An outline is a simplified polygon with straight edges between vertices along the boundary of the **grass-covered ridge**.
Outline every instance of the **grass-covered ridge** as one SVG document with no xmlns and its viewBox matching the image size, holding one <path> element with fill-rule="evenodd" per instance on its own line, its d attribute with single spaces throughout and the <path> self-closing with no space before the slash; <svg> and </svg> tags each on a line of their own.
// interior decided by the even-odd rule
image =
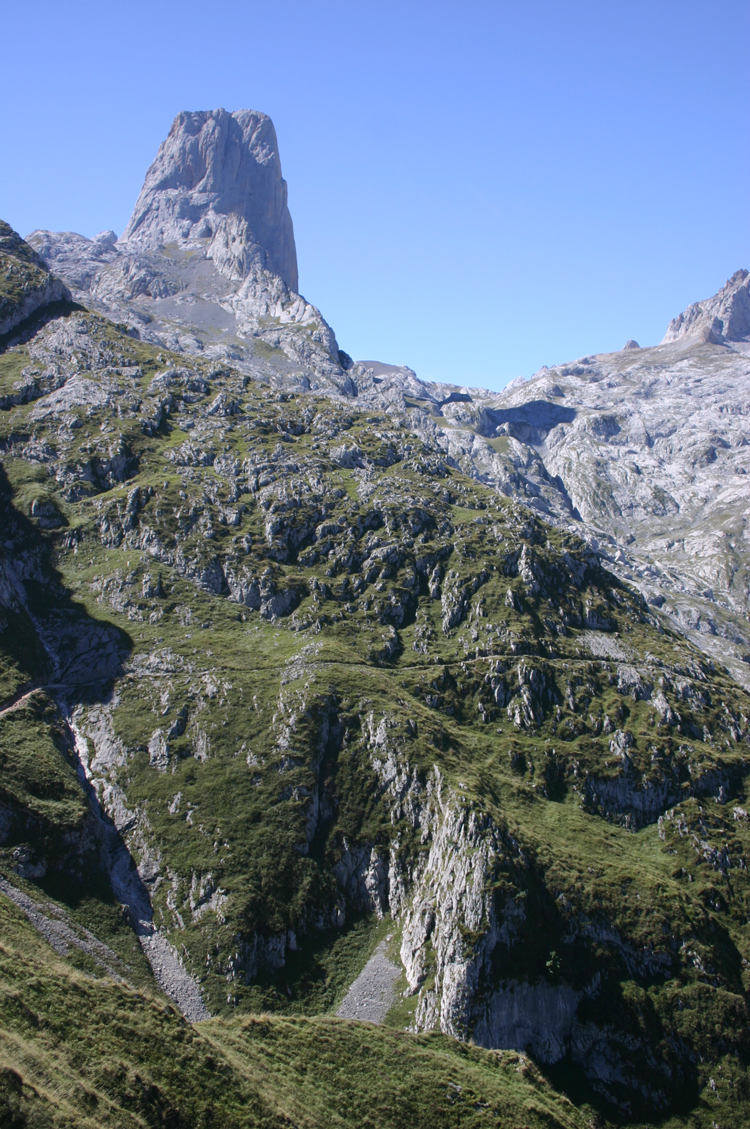
<svg viewBox="0 0 750 1129">
<path fill-rule="evenodd" d="M 5 344 L 9 333 L 41 307 L 71 298 L 60 279 L 52 277 L 41 257 L 5 222 L 0 219 L 0 343 Z M 3 395 L 4 389 L 0 382 L 0 404 L 6 404 Z"/>
<path fill-rule="evenodd" d="M 441 919 L 422 944 L 423 976 L 398 1015 L 426 1024 L 447 966 L 440 938 L 454 916 L 453 961 L 480 970 L 459 1033 L 470 1040 L 503 985 L 528 985 L 541 998 L 575 992 L 581 1041 L 598 1031 L 587 1061 L 606 1046 L 615 1080 L 602 1084 L 572 1057 L 558 1065 L 566 1084 L 636 1120 L 712 1106 L 720 1065 L 735 1109 L 745 1109 L 748 951 L 747 696 L 613 577 L 584 543 L 470 479 L 397 420 L 313 395 L 291 397 L 212 362 L 177 357 L 134 340 L 103 319 L 79 312 L 51 323 L 0 355 L 0 379 L 33 381 L 34 395 L 0 413 L 4 512 L 2 698 L 33 695 L 0 717 L 4 827 L 0 863 L 85 913 L 98 914 L 104 941 L 125 953 L 96 857 L 71 724 L 87 742 L 90 778 L 138 864 L 159 924 L 203 990 L 230 1053 L 254 1038 L 237 1013 L 326 1014 L 368 957 L 382 912 L 411 927 L 414 889 Z M 471 920 L 440 891 L 440 868 L 482 853 L 481 914 Z M 331 1022 L 283 1027 L 280 1032 L 349 1032 Z"/>
<path fill-rule="evenodd" d="M 241 1021 L 212 1020 L 193 1029 L 163 1002 L 72 966 L 46 946 L 20 913 L 0 895 L 0 1123 L 15 1128 L 73 1126 L 77 1129 L 169 1125 L 185 1129 L 220 1124 L 228 1129 L 270 1129 L 292 1125 L 303 1129 L 415 1125 L 427 1127 L 528 1125 L 532 1129 L 579 1129 L 585 1118 L 547 1083 L 529 1060 L 512 1052 L 494 1053 L 470 1048 L 440 1036 L 414 1036 L 333 1019 L 283 1019 L 267 1016 Z"/>
</svg>

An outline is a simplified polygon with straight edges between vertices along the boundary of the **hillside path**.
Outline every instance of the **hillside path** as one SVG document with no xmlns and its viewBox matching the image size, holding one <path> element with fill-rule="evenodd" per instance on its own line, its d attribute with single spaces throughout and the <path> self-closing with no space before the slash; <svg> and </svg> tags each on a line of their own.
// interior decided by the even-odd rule
<svg viewBox="0 0 750 1129">
<path fill-rule="evenodd" d="M 30 697 L 41 687 L 37 684 L 31 685 L 27 684 L 19 689 L 13 696 L 0 704 L 0 717 L 7 713 L 20 707 L 27 702 Z"/>
</svg>

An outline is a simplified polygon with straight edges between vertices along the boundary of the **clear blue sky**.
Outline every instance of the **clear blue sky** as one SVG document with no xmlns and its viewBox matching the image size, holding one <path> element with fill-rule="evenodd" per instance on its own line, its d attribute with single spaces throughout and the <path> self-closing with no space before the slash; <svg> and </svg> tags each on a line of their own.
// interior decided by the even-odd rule
<svg viewBox="0 0 750 1129">
<path fill-rule="evenodd" d="M 254 108 L 270 113 L 276 125 L 296 235 L 302 293 L 322 309 L 344 348 L 356 357 L 410 364 L 423 377 L 498 388 L 514 376 L 591 352 L 617 349 L 631 336 L 643 344 L 659 341 L 669 320 L 690 302 L 711 295 L 740 266 L 750 267 L 750 6 L 746 0 L 466 0 L 460 2 L 220 1 L 30 2 L 4 6 L 0 106 L 0 215 L 24 234 L 38 227 L 92 234 L 107 227 L 122 232 L 150 162 L 179 109 Z"/>
</svg>

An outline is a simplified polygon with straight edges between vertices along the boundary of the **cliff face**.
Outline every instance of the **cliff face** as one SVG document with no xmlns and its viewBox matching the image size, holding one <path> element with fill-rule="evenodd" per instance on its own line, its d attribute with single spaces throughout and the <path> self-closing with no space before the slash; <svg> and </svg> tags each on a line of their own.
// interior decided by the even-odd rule
<svg viewBox="0 0 750 1129">
<path fill-rule="evenodd" d="M 273 124 L 266 115 L 248 110 L 231 113 L 217 111 L 179 114 L 149 170 L 126 231 L 119 240 L 108 230 L 91 239 L 69 232 L 34 231 L 27 239 L 39 257 L 65 281 L 77 300 L 124 324 L 143 341 L 233 364 L 249 374 L 264 369 L 305 389 L 351 394 L 355 389 L 342 366 L 335 334 L 317 309 L 300 296 L 293 229 Z"/>
</svg>

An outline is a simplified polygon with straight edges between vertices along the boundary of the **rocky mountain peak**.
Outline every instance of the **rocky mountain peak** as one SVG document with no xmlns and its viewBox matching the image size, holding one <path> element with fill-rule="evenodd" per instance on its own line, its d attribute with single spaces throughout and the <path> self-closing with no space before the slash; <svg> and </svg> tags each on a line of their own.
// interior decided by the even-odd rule
<svg viewBox="0 0 750 1129">
<path fill-rule="evenodd" d="M 746 340 L 750 338 L 750 271 L 741 269 L 731 276 L 717 294 L 706 300 L 692 304 L 676 318 L 671 321 L 662 343 L 667 343 L 687 338 L 714 344 L 723 344 L 728 341 Z"/>
<path fill-rule="evenodd" d="M 263 267 L 282 279 L 292 292 L 298 290 L 298 271 L 292 222 L 287 203 L 287 186 L 282 176 L 276 134 L 271 119 L 262 113 L 244 109 L 233 113 L 222 110 L 178 113 L 145 178 L 144 184 L 120 243 L 144 250 L 159 250 L 173 243 L 182 248 L 202 246 L 221 273 L 237 279 L 246 277 L 254 265 Z"/>
<path fill-rule="evenodd" d="M 93 1124 L 91 1108 L 105 1094 L 107 1125 L 132 1123 L 134 1076 L 141 1123 L 205 1124 L 280 1125 L 292 1109 L 310 1127 L 357 1129 L 377 1105 L 379 1125 L 446 1128 L 458 1119 L 568 1129 L 599 1125 L 750 1125 L 750 693 L 750 556 L 750 344 L 706 347 L 695 332 L 729 344 L 746 327 L 747 271 L 678 321 L 679 344 L 580 356 L 492 392 L 475 387 L 465 367 L 456 385 L 421 381 L 410 367 L 347 356 L 323 317 L 277 274 L 288 212 L 271 123 L 262 114 L 181 114 L 150 171 L 126 235 L 34 232 L 26 242 L 0 221 L 0 851 L 0 1061 L 0 1124 Z M 65 1088 L 34 1088 L 54 1054 Z M 341 1063 L 358 1062 L 359 1078 L 340 1099 Z M 572 1080 L 583 1107 L 553 1090 L 553 1079 Z M 209 1041 L 188 1026 L 216 1015 Z M 376 1032 L 398 1039 L 387 1059 Z"/>
<path fill-rule="evenodd" d="M 179 113 L 148 172 L 130 220 L 120 239 L 109 229 L 90 239 L 73 232 L 34 231 L 28 237 L 30 248 L 69 286 L 75 300 L 128 327 L 140 339 L 178 352 L 199 353 L 256 372 L 260 353 L 278 349 L 297 374 L 294 379 L 306 390 L 324 387 L 351 395 L 355 386 L 342 369 L 335 335 L 319 311 L 299 295 L 295 242 L 274 127 L 268 116 L 248 109 L 232 113 L 222 110 Z"/>
</svg>

